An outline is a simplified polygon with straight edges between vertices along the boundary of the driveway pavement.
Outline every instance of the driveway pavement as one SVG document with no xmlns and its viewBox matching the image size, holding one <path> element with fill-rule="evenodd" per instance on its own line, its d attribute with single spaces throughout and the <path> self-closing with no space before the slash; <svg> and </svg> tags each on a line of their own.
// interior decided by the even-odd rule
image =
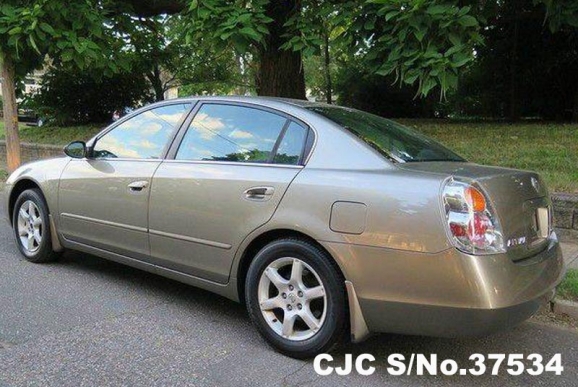
<svg viewBox="0 0 578 387">
<path fill-rule="evenodd" d="M 565 262 L 567 268 L 578 269 L 578 243 L 572 242 L 563 242 L 562 245 L 562 249 Z"/>
<path fill-rule="evenodd" d="M 369 386 L 471 385 L 475 383 L 491 386 L 517 385 L 574 386 L 578 377 L 578 331 L 534 321 L 525 323 L 513 330 L 481 339 L 456 340 L 386 335 L 375 336 L 358 346 L 351 345 L 332 353 L 340 365 L 346 353 L 372 353 L 376 358 L 376 371 L 371 377 L 354 374 L 347 376 L 316 376 L 311 361 L 298 361 L 277 354 L 268 347 L 251 326 L 247 315 L 241 306 L 218 296 L 153 275 L 80 253 L 68 253 L 60 262 L 47 265 L 34 265 L 23 260 L 17 252 L 7 225 L 0 222 L 0 386 L 103 386 L 122 385 L 131 386 L 172 385 L 225 386 L 284 386 L 303 385 L 326 386 L 346 385 Z M 408 356 L 412 353 L 437 354 L 440 359 L 454 358 L 461 366 L 472 367 L 467 358 L 474 353 L 520 353 L 524 354 L 539 353 L 547 359 L 561 352 L 564 371 L 561 376 L 546 374 L 539 376 L 509 376 L 504 370 L 497 376 L 389 376 L 384 360 L 390 353 L 400 353 Z"/>
</svg>

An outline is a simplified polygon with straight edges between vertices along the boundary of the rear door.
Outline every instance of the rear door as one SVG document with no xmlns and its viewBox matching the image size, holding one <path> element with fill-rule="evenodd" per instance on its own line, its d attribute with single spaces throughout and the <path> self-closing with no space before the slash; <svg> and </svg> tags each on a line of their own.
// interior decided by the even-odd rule
<svg viewBox="0 0 578 387">
<path fill-rule="evenodd" d="M 150 243 L 152 260 L 157 264 L 199 277 L 221 283 L 227 282 L 236 249 L 246 236 L 271 218 L 289 184 L 301 170 L 307 141 L 311 139 L 310 129 L 282 113 L 248 105 L 210 102 L 198 106 L 196 113 L 186 125 L 172 152 L 173 159 L 164 161 L 159 167 L 153 178 L 150 205 Z"/>
<path fill-rule="evenodd" d="M 59 189 L 60 230 L 65 238 L 71 241 L 89 245 L 121 254 L 144 259 L 149 259 L 148 228 L 148 207 L 151 181 L 154 173 L 168 149 L 171 140 L 185 115 L 190 109 L 190 104 L 177 103 L 149 109 L 121 122 L 96 140 L 91 158 L 70 160 L 61 177 Z"/>
</svg>

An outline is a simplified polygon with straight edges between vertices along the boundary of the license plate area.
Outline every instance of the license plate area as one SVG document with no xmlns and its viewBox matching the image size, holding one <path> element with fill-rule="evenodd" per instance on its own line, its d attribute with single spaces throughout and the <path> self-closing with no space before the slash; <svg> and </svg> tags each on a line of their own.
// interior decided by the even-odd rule
<svg viewBox="0 0 578 387">
<path fill-rule="evenodd" d="M 545 197 L 528 200 L 523 203 L 523 209 L 513 224 L 516 224 L 516 231 L 508 241 L 509 244 L 513 238 L 520 243 L 513 243 L 508 245 L 508 254 L 513 261 L 517 262 L 528 258 L 538 253 L 548 246 L 551 229 L 551 207 L 548 199 Z"/>
<path fill-rule="evenodd" d="M 527 247 L 531 250 L 540 246 L 547 240 L 551 232 L 551 212 L 549 204 L 544 197 L 539 199 L 530 200 L 525 203 L 525 211 L 530 219 L 531 219 L 530 226 L 527 232 Z"/>
<path fill-rule="evenodd" d="M 549 207 L 538 207 L 535 212 L 535 222 L 537 235 L 541 238 L 547 238 L 550 234 L 550 211 Z"/>
</svg>

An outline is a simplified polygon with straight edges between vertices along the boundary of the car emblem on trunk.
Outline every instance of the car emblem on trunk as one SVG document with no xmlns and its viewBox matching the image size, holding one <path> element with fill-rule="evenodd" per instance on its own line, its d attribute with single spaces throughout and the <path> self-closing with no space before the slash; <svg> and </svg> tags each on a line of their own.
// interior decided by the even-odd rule
<svg viewBox="0 0 578 387">
<path fill-rule="evenodd" d="M 507 247 L 510 247 L 522 245 L 526 243 L 526 237 L 520 237 L 516 238 L 512 238 L 507 241 Z"/>
<path fill-rule="evenodd" d="M 538 193 L 540 190 L 540 184 L 537 178 L 531 177 L 531 183 L 532 185 Z"/>
</svg>

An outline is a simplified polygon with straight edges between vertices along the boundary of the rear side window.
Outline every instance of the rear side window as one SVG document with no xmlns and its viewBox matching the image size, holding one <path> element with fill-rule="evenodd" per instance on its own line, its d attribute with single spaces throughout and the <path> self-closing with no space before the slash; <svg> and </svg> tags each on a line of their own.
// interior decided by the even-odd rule
<svg viewBox="0 0 578 387">
<path fill-rule="evenodd" d="M 291 122 L 281 140 L 273 161 L 277 164 L 297 165 L 302 157 L 308 132 L 308 129 L 300 125 L 295 122 Z"/>
<path fill-rule="evenodd" d="M 220 161 L 265 163 L 271 161 L 275 147 L 282 132 L 288 122 L 286 117 L 266 111 L 244 106 L 213 104 L 205 104 L 200 108 L 190 125 L 183 139 L 176 156 L 176 160 Z"/>
<path fill-rule="evenodd" d="M 99 158 L 157 159 L 162 157 L 163 152 L 183 116 L 190 109 L 190 104 L 174 104 L 151 109 L 134 116 L 116 127 L 101 137 L 96 143 L 93 152 L 94 157 Z"/>
<path fill-rule="evenodd" d="M 432 139 L 416 131 L 384 118 L 368 113 L 353 109 L 330 106 L 315 106 L 307 108 L 325 117 L 341 126 L 365 142 L 384 156 L 396 162 L 416 162 L 441 161 L 464 162 L 463 158 Z"/>
</svg>

